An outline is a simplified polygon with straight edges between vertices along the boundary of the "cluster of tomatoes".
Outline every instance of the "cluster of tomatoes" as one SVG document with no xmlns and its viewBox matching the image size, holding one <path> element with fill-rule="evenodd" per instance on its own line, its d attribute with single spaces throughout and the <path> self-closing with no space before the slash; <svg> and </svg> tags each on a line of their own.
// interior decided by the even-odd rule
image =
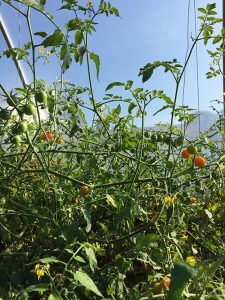
<svg viewBox="0 0 225 300">
<path fill-rule="evenodd" d="M 202 156 L 198 155 L 196 155 L 198 151 L 197 147 L 196 147 L 193 145 L 189 145 L 189 146 L 181 151 L 181 154 L 184 159 L 188 159 L 192 157 L 192 155 L 196 156 L 194 158 L 194 164 L 196 167 L 203 168 L 206 166 L 206 161 Z"/>
</svg>

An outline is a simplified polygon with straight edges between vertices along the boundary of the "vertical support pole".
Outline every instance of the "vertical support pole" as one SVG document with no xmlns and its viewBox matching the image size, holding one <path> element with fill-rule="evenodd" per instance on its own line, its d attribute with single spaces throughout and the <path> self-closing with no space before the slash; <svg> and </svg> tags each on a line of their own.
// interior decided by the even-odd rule
<svg viewBox="0 0 225 300">
<path fill-rule="evenodd" d="M 2 33 L 7 45 L 9 49 L 9 50 L 13 48 L 14 48 L 13 44 L 7 31 L 7 29 L 4 23 L 3 19 L 0 14 L 0 30 Z M 25 75 L 22 68 L 20 61 L 18 61 L 15 59 L 13 59 L 15 65 L 17 70 L 22 83 L 24 87 L 26 86 L 26 82 Z"/>
</svg>

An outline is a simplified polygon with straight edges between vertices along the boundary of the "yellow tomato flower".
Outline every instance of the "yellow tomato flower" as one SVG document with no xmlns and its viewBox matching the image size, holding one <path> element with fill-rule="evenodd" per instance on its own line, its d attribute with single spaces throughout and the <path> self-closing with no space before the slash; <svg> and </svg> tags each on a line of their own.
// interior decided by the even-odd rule
<svg viewBox="0 0 225 300">
<path fill-rule="evenodd" d="M 46 54 L 46 56 L 50 56 L 52 54 L 48 51 L 44 54 Z"/>
<path fill-rule="evenodd" d="M 181 239 L 185 241 L 186 240 L 188 239 L 188 235 L 183 234 L 181 237 Z"/>
<path fill-rule="evenodd" d="M 177 193 L 175 194 L 170 196 L 166 196 L 164 199 L 165 203 L 168 205 L 169 205 L 173 204 L 177 197 Z"/>
<path fill-rule="evenodd" d="M 38 280 L 42 279 L 40 278 L 43 277 L 45 275 L 46 271 L 49 271 L 50 267 L 50 265 L 48 264 L 44 265 L 40 265 L 39 263 L 35 265 L 34 271 L 38 277 Z"/>
<path fill-rule="evenodd" d="M 39 47 L 39 52 L 43 53 L 44 51 L 44 47 Z"/>
<path fill-rule="evenodd" d="M 189 265 L 194 266 L 196 264 L 196 260 L 194 256 L 188 256 L 186 259 L 186 261 Z"/>
</svg>

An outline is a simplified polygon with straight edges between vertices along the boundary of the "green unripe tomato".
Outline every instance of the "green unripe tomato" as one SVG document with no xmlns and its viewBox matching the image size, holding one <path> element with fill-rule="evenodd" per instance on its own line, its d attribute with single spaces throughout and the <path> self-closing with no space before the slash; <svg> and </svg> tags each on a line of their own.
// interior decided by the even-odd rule
<svg viewBox="0 0 225 300">
<path fill-rule="evenodd" d="M 11 142 L 16 145 L 19 145 L 21 142 L 22 141 L 20 136 L 18 135 L 14 135 L 16 136 L 12 137 Z"/>
<path fill-rule="evenodd" d="M 27 123 L 24 121 L 22 121 L 22 122 L 18 124 L 17 128 L 17 132 L 20 134 L 22 134 L 26 132 L 27 132 L 28 128 Z"/>
<path fill-rule="evenodd" d="M 146 138 L 150 138 L 150 131 L 148 130 L 147 129 L 144 133 L 144 135 Z"/>
<path fill-rule="evenodd" d="M 188 145 L 186 149 L 188 150 L 186 151 L 190 154 L 194 154 L 193 155 L 197 153 L 198 149 L 194 146 L 192 145 Z"/>
<path fill-rule="evenodd" d="M 151 136 L 151 141 L 156 142 L 157 142 L 157 135 L 153 134 Z"/>
<path fill-rule="evenodd" d="M 79 46 L 77 50 L 79 55 L 82 56 L 84 55 L 86 51 L 86 47 L 84 46 Z"/>
<path fill-rule="evenodd" d="M 168 146 L 170 142 L 170 137 L 169 136 L 165 136 L 164 141 Z"/>
<path fill-rule="evenodd" d="M 9 120 L 10 118 L 11 112 L 9 110 L 5 109 L 1 109 L 0 112 L 0 119 L 5 120 Z"/>
<path fill-rule="evenodd" d="M 157 141 L 159 142 L 163 142 L 164 138 L 163 134 L 159 133 L 157 135 Z"/>
<path fill-rule="evenodd" d="M 14 96 L 11 96 L 11 98 L 7 98 L 7 104 L 12 107 L 18 106 L 16 105 L 19 103 L 18 99 Z"/>
<path fill-rule="evenodd" d="M 30 103 L 25 105 L 24 104 L 23 110 L 24 114 L 29 115 L 36 115 L 36 109 L 34 105 Z"/>
<path fill-rule="evenodd" d="M 183 145 L 185 138 L 184 140 L 184 136 L 181 136 L 177 137 L 174 141 L 176 145 L 176 146 L 180 146 Z"/>
<path fill-rule="evenodd" d="M 39 91 L 37 92 L 36 92 L 35 96 L 35 100 L 39 103 L 43 103 L 47 101 L 47 93 L 44 91 Z"/>
</svg>

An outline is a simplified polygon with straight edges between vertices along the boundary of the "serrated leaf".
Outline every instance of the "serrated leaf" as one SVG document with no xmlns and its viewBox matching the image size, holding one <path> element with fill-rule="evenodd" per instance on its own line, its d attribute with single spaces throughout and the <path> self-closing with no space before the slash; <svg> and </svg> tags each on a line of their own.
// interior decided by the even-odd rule
<svg viewBox="0 0 225 300">
<path fill-rule="evenodd" d="M 94 272 L 97 266 L 97 261 L 96 259 L 94 250 L 90 247 L 85 247 L 85 251 L 88 258 L 90 267 L 93 272 Z"/>
<path fill-rule="evenodd" d="M 59 46 L 61 43 L 63 39 L 63 33 L 60 29 L 56 29 L 53 34 L 47 37 L 42 43 L 42 44 L 44 47 L 53 46 Z"/>
<path fill-rule="evenodd" d="M 209 12 L 210 11 L 216 8 L 216 4 L 214 3 L 210 4 L 207 4 L 206 8 Z"/>
<path fill-rule="evenodd" d="M 46 32 L 35 32 L 34 35 L 38 36 L 42 36 L 40 37 L 44 38 L 48 35 L 47 34 Z"/>
<path fill-rule="evenodd" d="M 213 215 L 212 214 L 208 209 L 204 209 L 205 212 L 209 219 L 212 219 Z"/>
<path fill-rule="evenodd" d="M 72 122 L 71 131 L 70 129 L 69 137 L 72 138 L 77 131 L 79 131 L 80 128 L 78 124 L 76 119 L 73 119 Z"/>
<path fill-rule="evenodd" d="M 111 205 L 116 208 L 117 206 L 117 204 L 113 198 L 108 194 L 106 196 L 106 200 L 109 206 L 110 205 Z"/>
<path fill-rule="evenodd" d="M 160 112 L 168 108 L 171 108 L 171 105 L 167 105 L 165 106 L 164 106 L 153 114 L 153 116 L 154 116 Z"/>
<path fill-rule="evenodd" d="M 42 283 L 40 284 L 32 285 L 27 287 L 25 290 L 25 291 L 29 293 L 30 292 L 36 291 L 37 292 L 43 292 L 49 290 L 48 284 Z"/>
<path fill-rule="evenodd" d="M 63 300 L 63 298 L 58 294 L 50 294 L 48 298 L 48 300 Z"/>
<path fill-rule="evenodd" d="M 72 61 L 71 55 L 69 50 L 69 46 L 67 44 L 63 58 L 62 71 L 62 73 L 65 73 L 66 70 L 69 69 L 70 65 L 71 65 Z"/>
<path fill-rule="evenodd" d="M 132 104 L 131 102 L 128 108 L 128 113 L 131 114 L 133 109 L 137 106 L 133 101 Z"/>
<path fill-rule="evenodd" d="M 198 8 L 198 12 L 199 11 L 205 14 L 207 11 L 203 8 Z"/>
<path fill-rule="evenodd" d="M 186 286 L 186 285 L 191 278 L 196 275 L 197 272 L 195 268 L 192 267 L 185 262 L 181 261 L 177 261 L 175 264 L 173 269 L 171 273 L 171 281 L 169 291 L 166 300 L 181 300 L 183 299 L 182 294 Z"/>
<path fill-rule="evenodd" d="M 46 263 L 56 263 L 60 261 L 55 257 L 53 256 L 50 257 L 42 258 L 38 260 L 40 262 L 45 264 Z"/>
<path fill-rule="evenodd" d="M 213 39 L 213 44 L 215 44 L 221 41 L 222 39 L 222 37 L 220 36 L 218 36 Z"/>
<path fill-rule="evenodd" d="M 76 45 L 80 45 L 81 44 L 83 39 L 83 35 L 81 31 L 77 31 L 75 35 L 75 43 Z"/>
<path fill-rule="evenodd" d="M 76 271 L 74 274 L 74 279 L 76 280 L 83 286 L 89 290 L 90 290 L 96 294 L 101 297 L 103 297 L 103 296 L 92 279 L 84 272 L 80 271 Z"/>
<path fill-rule="evenodd" d="M 90 232 L 92 226 L 91 221 L 91 216 L 89 212 L 85 209 L 82 208 L 82 212 L 85 219 L 87 223 L 86 230 L 87 233 Z"/>
<path fill-rule="evenodd" d="M 26 5 L 31 6 L 37 6 L 40 4 L 35 0 L 20 0 L 20 2 Z"/>
<path fill-rule="evenodd" d="M 162 237 L 158 234 L 146 234 L 148 235 L 141 236 L 137 236 L 137 244 L 135 245 L 135 249 L 138 250 L 140 250 L 144 248 L 145 247 L 151 247 L 151 244 L 161 239 Z"/>
<path fill-rule="evenodd" d="M 120 82 L 113 82 L 107 86 L 106 91 L 116 86 L 124 86 L 124 83 Z"/>
<path fill-rule="evenodd" d="M 82 257 L 77 255 L 77 256 L 74 257 L 75 260 L 82 263 L 85 263 L 85 261 Z"/>
<path fill-rule="evenodd" d="M 115 16 L 119 17 L 119 12 L 117 8 L 113 7 L 110 8 L 110 12 L 112 12 Z"/>
<path fill-rule="evenodd" d="M 92 52 L 91 54 L 90 52 L 90 59 L 94 61 L 96 69 L 97 77 L 98 80 L 99 78 L 99 73 L 100 63 L 100 59 L 98 55 Z"/>
</svg>

